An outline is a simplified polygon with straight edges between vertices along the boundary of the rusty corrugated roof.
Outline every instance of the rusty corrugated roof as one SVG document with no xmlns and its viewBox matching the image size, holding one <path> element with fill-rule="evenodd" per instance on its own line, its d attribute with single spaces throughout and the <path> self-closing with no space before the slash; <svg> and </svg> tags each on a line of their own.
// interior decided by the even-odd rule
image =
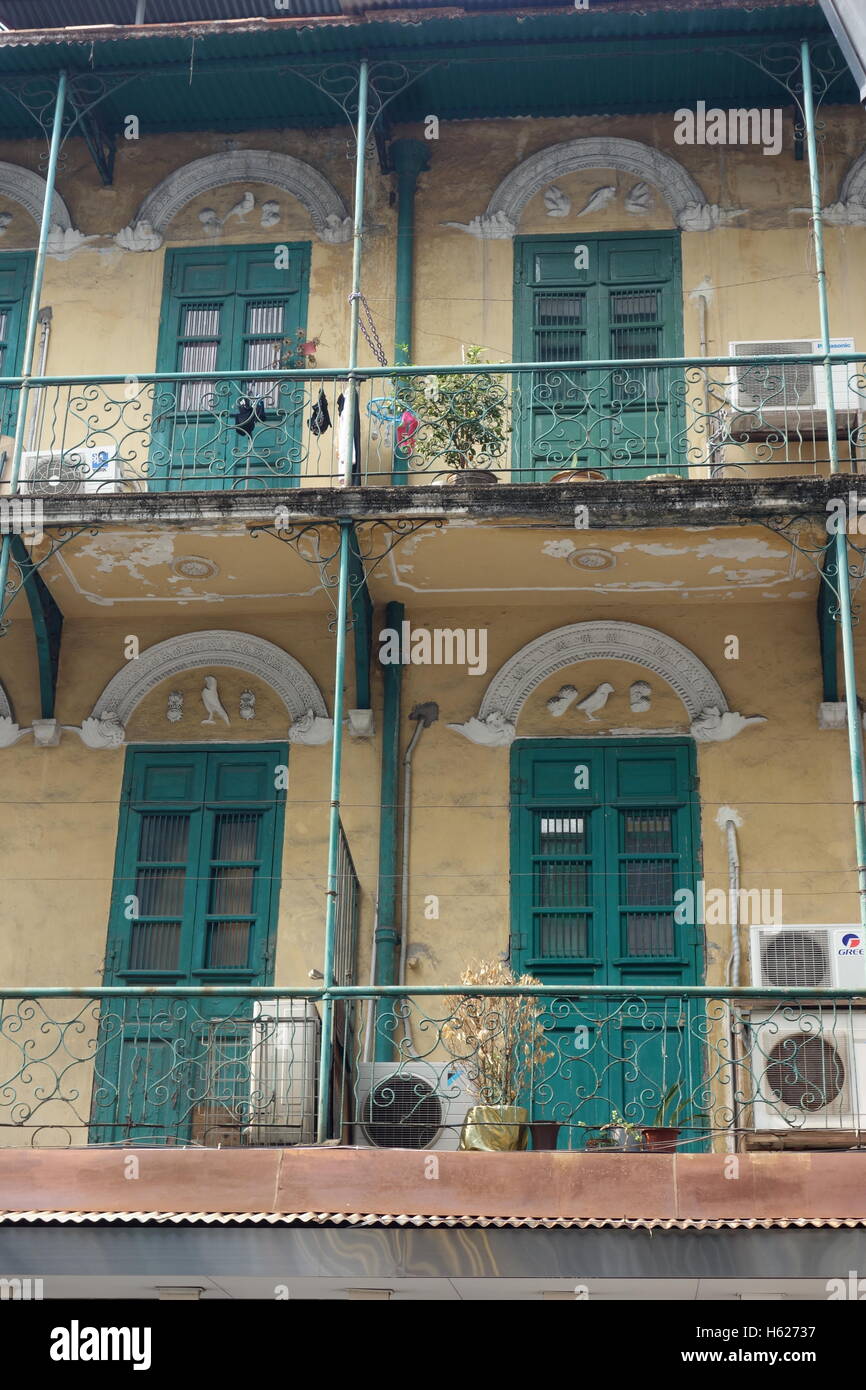
<svg viewBox="0 0 866 1390">
<path fill-rule="evenodd" d="M 440 1229 L 604 1229 L 686 1231 L 814 1228 L 851 1229 L 866 1227 L 866 1218 L 838 1218 L 834 1217 L 693 1219 L 689 1218 L 549 1218 L 375 1214 L 336 1212 L 275 1213 L 250 1211 L 233 1213 L 136 1211 L 124 1212 L 80 1211 L 0 1211 L 0 1224 L 63 1225 L 115 1224 L 124 1225 L 250 1225 L 295 1226 L 406 1227 Z"/>
</svg>

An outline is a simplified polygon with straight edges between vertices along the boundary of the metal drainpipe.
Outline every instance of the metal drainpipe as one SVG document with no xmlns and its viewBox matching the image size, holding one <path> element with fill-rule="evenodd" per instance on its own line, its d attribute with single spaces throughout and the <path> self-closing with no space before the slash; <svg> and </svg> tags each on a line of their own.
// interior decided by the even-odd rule
<svg viewBox="0 0 866 1390">
<path fill-rule="evenodd" d="M 408 958 L 410 838 L 412 799 L 412 766 L 414 751 L 423 731 L 438 719 L 439 707 L 434 701 L 415 705 L 409 716 L 410 720 L 417 721 L 417 726 L 404 756 L 403 763 L 402 847 L 401 868 L 401 899 L 399 976 L 398 981 L 401 986 L 405 984 L 406 963 Z M 403 1031 L 406 1047 L 411 1054 L 415 1055 L 409 1018 L 407 1013 L 403 1021 Z"/>
<path fill-rule="evenodd" d="M 9 486 L 9 495 L 17 494 L 20 472 L 29 396 L 26 384 L 32 373 L 32 366 L 47 253 L 47 244 L 51 223 L 56 175 L 66 98 L 67 74 L 61 71 L 58 80 L 46 178 L 46 185 L 28 314 L 21 373 L 23 380 L 19 394 Z M 0 553 L 0 613 L 4 604 L 13 536 L 7 532 L 2 538 Z"/>
<path fill-rule="evenodd" d="M 727 976 L 728 985 L 739 986 L 741 958 L 739 908 L 740 864 L 736 833 L 737 825 L 733 817 L 728 817 L 724 823 L 728 852 L 729 892 L 729 906 L 731 917 L 731 954 L 728 961 Z M 739 1111 L 736 1083 L 738 1072 L 739 1049 L 738 1036 L 734 1026 L 735 1017 L 732 1003 L 729 999 L 725 1005 L 728 1040 L 731 1061 L 730 1070 L 729 1102 L 734 1131 L 729 1130 L 725 1137 L 727 1152 L 736 1152 Z"/>
<path fill-rule="evenodd" d="M 411 361 L 412 350 L 415 217 L 415 201 L 418 175 L 430 165 L 429 144 L 413 139 L 402 139 L 392 143 L 390 150 L 397 177 L 397 197 L 398 213 L 396 238 L 394 360 L 397 366 Z M 408 460 L 400 453 L 394 452 L 391 485 L 400 485 L 406 482 Z"/>
<path fill-rule="evenodd" d="M 368 59 L 361 59 L 359 73 L 353 225 L 352 289 L 350 299 L 349 370 L 343 432 L 343 471 L 342 486 L 351 486 L 354 453 L 355 421 L 358 405 L 358 385 L 356 375 L 358 354 L 364 210 L 365 171 L 368 111 L 369 74 Z"/>
<path fill-rule="evenodd" d="M 402 668 L 397 662 L 384 666 L 384 690 L 380 806 L 378 886 L 378 922 L 375 932 L 376 984 L 393 985 L 397 977 L 399 935 L 397 925 L 398 825 L 398 778 Z M 385 1005 L 377 1018 L 375 1038 L 375 1061 L 392 1061 L 394 1054 L 394 1031 L 386 1018 L 393 1017 L 391 1005 Z M 386 627 L 400 633 L 404 615 L 404 605 L 392 601 L 386 607 Z M 370 1003 L 370 1017 L 374 1015 L 374 1004 Z"/>
<path fill-rule="evenodd" d="M 866 799 L 861 728 L 857 693 L 847 536 L 843 528 L 835 533 L 835 550 L 842 639 L 848 738 L 851 773 L 861 926 L 866 932 L 866 819 L 863 812 Z M 820 188 L 817 161 L 814 96 L 809 42 L 805 39 L 801 45 L 803 94 L 815 252 L 827 402 L 827 423 L 831 473 L 840 473 L 832 376 L 829 309 L 827 287 Z"/>
<path fill-rule="evenodd" d="M 51 306 L 46 306 L 39 310 L 38 321 L 41 328 L 39 351 L 39 358 L 38 375 L 42 378 L 45 374 L 53 313 Z M 43 388 L 39 387 L 35 392 L 36 401 L 31 416 L 27 442 L 27 450 L 32 453 L 35 449 L 42 415 Z"/>
<path fill-rule="evenodd" d="M 337 899 L 340 814 L 340 794 L 343 739 L 344 681 L 348 596 L 349 544 L 351 522 L 343 519 L 340 523 L 340 539 L 333 719 L 333 739 L 330 796 L 328 862 L 328 877 L 323 972 L 323 987 L 325 991 L 333 988 L 336 982 L 334 973 Z M 328 1137 L 328 1126 L 333 1038 L 333 1000 L 325 993 L 322 1000 L 321 1043 L 317 1129 L 318 1142 L 323 1143 Z"/>
</svg>

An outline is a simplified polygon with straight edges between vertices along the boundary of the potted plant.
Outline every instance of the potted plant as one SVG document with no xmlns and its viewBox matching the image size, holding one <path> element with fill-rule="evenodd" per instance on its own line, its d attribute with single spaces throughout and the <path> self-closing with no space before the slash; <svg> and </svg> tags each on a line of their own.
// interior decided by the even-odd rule
<svg viewBox="0 0 866 1390">
<path fill-rule="evenodd" d="M 548 481 L 552 483 L 569 482 L 600 481 L 607 481 L 607 474 L 601 470 L 589 468 L 580 468 L 578 456 L 574 454 L 571 459 L 569 467 L 554 473 Z"/>
<path fill-rule="evenodd" d="M 298 328 L 294 338 L 284 338 L 277 349 L 277 360 L 274 365 L 282 369 L 303 369 L 317 366 L 316 354 L 321 340 L 317 337 L 310 339 L 306 338 L 305 330 Z"/>
<path fill-rule="evenodd" d="M 689 1103 L 688 1096 L 678 1100 L 682 1090 L 682 1082 L 674 1081 L 664 1094 L 655 1113 L 648 1123 L 641 1125 L 645 1150 L 652 1152 L 674 1152 L 677 1148 L 681 1132 L 680 1120 L 684 1118 L 684 1113 Z"/>
<path fill-rule="evenodd" d="M 508 393 L 499 374 L 455 374 L 406 379 L 398 383 L 399 402 L 403 409 L 404 438 L 397 444 L 406 456 L 416 459 L 421 466 L 442 471 L 435 484 L 474 483 L 496 483 L 497 475 L 490 465 L 496 463 L 505 453 L 510 432 Z M 464 359 L 467 365 L 483 364 L 482 349 L 474 344 L 465 350 Z M 411 428 L 405 423 L 407 415 L 414 422 Z"/>
<path fill-rule="evenodd" d="M 643 1143 L 642 1134 L 640 1129 L 620 1115 L 618 1111 L 613 1110 L 609 1121 L 600 1126 L 591 1126 L 577 1120 L 578 1126 L 585 1129 L 594 1129 L 599 1131 L 597 1137 L 587 1138 L 586 1151 L 630 1152 L 640 1152 Z"/>
<path fill-rule="evenodd" d="M 447 1014 L 440 1033 L 452 1056 L 461 1063 L 468 1087 L 478 1102 L 468 1110 L 460 1139 L 461 1150 L 506 1151 L 527 1148 L 529 1111 L 521 1102 L 530 1092 L 535 1071 L 554 1054 L 546 1044 L 542 1001 L 533 995 L 482 996 L 473 994 L 447 998 Z M 465 985 L 492 988 L 511 985 L 536 987 L 540 983 L 528 974 L 517 978 L 504 962 L 483 961 L 466 969 L 460 980 Z"/>
</svg>

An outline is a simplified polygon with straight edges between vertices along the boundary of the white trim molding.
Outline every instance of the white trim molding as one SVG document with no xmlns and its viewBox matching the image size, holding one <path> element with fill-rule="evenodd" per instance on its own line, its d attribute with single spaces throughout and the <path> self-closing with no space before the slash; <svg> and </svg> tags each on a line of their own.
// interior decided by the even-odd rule
<svg viewBox="0 0 866 1390">
<path fill-rule="evenodd" d="M 310 674 L 297 660 L 270 641 L 242 632 L 226 630 L 209 630 L 177 635 L 145 649 L 138 658 L 125 663 L 105 686 L 90 715 L 76 731 L 88 747 L 96 748 L 119 747 L 125 740 L 125 727 L 138 704 L 166 678 L 191 670 L 218 667 L 240 670 L 268 684 L 281 698 L 292 720 L 288 738 L 294 743 L 327 742 L 333 728 L 322 693 Z"/>
<path fill-rule="evenodd" d="M 11 163 L 0 161 L 0 194 L 15 202 L 26 211 L 39 228 L 47 185 L 45 180 L 33 171 Z M 64 233 L 72 227 L 69 209 L 55 188 L 52 205 L 52 226 L 57 227 Z"/>
<path fill-rule="evenodd" d="M 293 156 L 274 151 L 249 149 L 226 151 L 197 159 L 175 170 L 147 195 L 129 226 L 122 229 L 115 238 L 117 244 L 130 251 L 156 250 L 162 243 L 169 225 L 182 208 L 200 194 L 232 184 L 260 183 L 278 187 L 299 201 L 308 211 L 319 240 L 331 243 L 345 242 L 351 238 L 352 222 L 343 199 L 327 178 L 309 164 Z"/>
<path fill-rule="evenodd" d="M 668 205 L 678 227 L 684 230 L 709 230 L 727 223 L 743 213 L 743 209 L 727 209 L 708 203 L 700 186 L 683 165 L 668 155 L 641 142 L 618 137 L 600 136 L 580 138 L 544 148 L 517 165 L 497 187 L 485 211 L 467 224 L 447 223 L 483 239 L 509 239 L 516 236 L 523 210 L 532 197 L 570 173 L 599 169 L 614 169 L 636 177 L 642 185 L 656 187 Z"/>
<path fill-rule="evenodd" d="M 526 644 L 501 667 L 487 687 L 476 716 L 462 725 L 448 724 L 451 729 L 478 744 L 495 747 L 506 746 L 516 737 L 517 721 L 529 695 L 553 674 L 587 660 L 617 660 L 633 663 L 653 672 L 667 683 L 681 699 L 690 721 L 690 731 L 698 742 L 727 741 L 750 724 L 766 722 L 762 716 L 745 717 L 730 710 L 721 687 L 705 664 L 683 644 L 655 629 L 620 621 L 590 621 L 557 628 Z"/>
</svg>

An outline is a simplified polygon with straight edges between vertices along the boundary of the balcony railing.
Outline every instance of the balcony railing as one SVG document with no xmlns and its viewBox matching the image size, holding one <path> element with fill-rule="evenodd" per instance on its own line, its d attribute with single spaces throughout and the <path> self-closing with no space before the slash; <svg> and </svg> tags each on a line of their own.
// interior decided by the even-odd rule
<svg viewBox="0 0 866 1390">
<path fill-rule="evenodd" d="M 643 1147 L 645 1128 L 674 1130 L 668 1142 L 685 1153 L 759 1146 L 856 1147 L 866 1142 L 866 995 L 840 990 L 603 987 L 572 989 L 551 986 L 540 989 L 426 989 L 408 997 L 395 988 L 343 987 L 330 991 L 339 1021 L 327 1061 L 331 1098 L 326 1131 L 347 1144 L 401 1148 L 456 1147 L 469 1106 L 519 1104 L 533 1121 L 557 1123 L 559 1148 Z M 273 1146 L 315 1142 L 321 1036 L 319 1018 L 325 991 L 223 986 L 218 989 L 0 990 L 0 1145 L 49 1147 L 83 1145 Z"/>
<path fill-rule="evenodd" d="M 820 355 L 363 369 L 357 373 L 359 409 L 354 441 L 349 438 L 346 370 L 277 371 L 258 381 L 232 373 L 32 378 L 29 385 L 21 486 L 46 495 L 103 492 L 241 490 L 340 485 L 347 468 L 355 484 L 443 483 L 471 468 L 474 480 L 543 482 L 563 475 L 628 480 L 666 476 L 774 476 L 826 473 L 829 459 L 828 394 Z M 832 368 L 838 454 L 844 470 L 857 472 L 866 456 L 866 356 L 834 357 Z M 0 378 L 0 424 L 8 456 L 22 379 Z"/>
</svg>

